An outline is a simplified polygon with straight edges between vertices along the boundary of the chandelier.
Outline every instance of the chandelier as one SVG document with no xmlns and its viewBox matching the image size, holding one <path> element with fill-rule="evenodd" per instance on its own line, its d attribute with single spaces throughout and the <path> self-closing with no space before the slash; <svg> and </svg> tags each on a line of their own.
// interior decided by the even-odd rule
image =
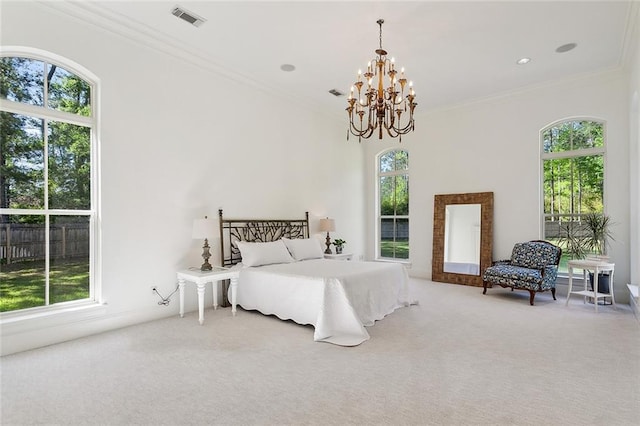
<svg viewBox="0 0 640 426">
<path fill-rule="evenodd" d="M 379 19 L 376 23 L 380 26 L 379 49 L 374 50 L 377 56 L 368 63 L 366 72 L 358 71 L 358 79 L 351 88 L 346 110 L 350 121 L 347 139 L 350 133 L 358 137 L 360 142 L 362 138 L 370 138 L 378 129 L 378 138 L 382 140 L 384 131 L 392 138 L 399 137 L 414 130 L 414 123 L 415 93 L 413 89 L 413 83 L 409 82 L 408 89 L 403 67 L 401 68 L 399 77 L 395 65 L 395 58 L 387 59 L 387 53 L 382 47 L 382 29 L 383 19 Z M 388 76 L 388 87 L 384 87 L 384 76 Z"/>
</svg>

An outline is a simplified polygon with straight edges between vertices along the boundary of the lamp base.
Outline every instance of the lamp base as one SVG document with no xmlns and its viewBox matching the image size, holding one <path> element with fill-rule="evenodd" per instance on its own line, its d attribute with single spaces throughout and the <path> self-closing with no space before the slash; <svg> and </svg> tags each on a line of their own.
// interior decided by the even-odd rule
<svg viewBox="0 0 640 426">
<path fill-rule="evenodd" d="M 213 266 L 209 263 L 209 259 L 211 256 L 209 243 L 208 245 L 208 239 L 205 239 L 205 242 L 203 246 L 203 251 L 202 256 L 204 260 L 204 262 L 201 266 L 200 270 L 203 271 L 211 271 Z"/>
<path fill-rule="evenodd" d="M 332 250 L 330 248 L 331 242 L 329 232 L 327 232 L 325 244 L 326 244 L 326 250 L 323 252 L 326 254 L 332 254 Z"/>
</svg>

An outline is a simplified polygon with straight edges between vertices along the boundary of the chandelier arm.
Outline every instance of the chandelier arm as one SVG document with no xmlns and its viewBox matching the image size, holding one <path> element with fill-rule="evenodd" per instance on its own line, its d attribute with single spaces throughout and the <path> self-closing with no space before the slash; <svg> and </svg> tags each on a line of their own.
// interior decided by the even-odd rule
<svg viewBox="0 0 640 426">
<path fill-rule="evenodd" d="M 374 130 L 373 128 L 369 127 L 361 131 L 357 129 L 351 128 L 350 129 L 350 133 L 360 138 L 361 137 L 365 138 L 365 139 L 369 138 L 372 134 Z"/>
<path fill-rule="evenodd" d="M 393 129 L 394 131 L 395 132 L 399 134 L 405 134 L 409 132 L 414 130 L 414 123 L 412 119 L 406 126 L 405 126 L 401 128 L 394 127 Z"/>
</svg>

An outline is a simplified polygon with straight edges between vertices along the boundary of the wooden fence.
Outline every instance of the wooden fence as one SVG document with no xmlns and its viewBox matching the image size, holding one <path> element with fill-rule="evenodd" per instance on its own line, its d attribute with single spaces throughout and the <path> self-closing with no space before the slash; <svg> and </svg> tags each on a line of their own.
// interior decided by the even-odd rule
<svg viewBox="0 0 640 426">
<path fill-rule="evenodd" d="M 0 263 L 5 264 L 45 259 L 46 232 L 43 224 L 13 224 L 1 223 L 0 228 Z M 71 223 L 62 225 L 50 225 L 50 259 L 59 259 L 85 257 L 89 257 L 89 223 Z"/>
<path fill-rule="evenodd" d="M 409 236 L 409 225 L 408 220 L 399 221 L 395 222 L 395 228 L 394 223 L 390 220 L 382 220 L 381 227 L 381 240 L 386 241 L 397 240 L 401 241 L 404 240 L 408 240 Z"/>
<path fill-rule="evenodd" d="M 544 238 L 547 240 L 552 240 L 567 236 L 566 226 L 572 226 L 573 228 L 572 233 L 577 236 L 586 237 L 590 234 L 587 226 L 584 221 L 578 220 L 571 221 L 571 219 L 563 218 L 562 219 L 553 221 L 547 220 L 544 225 Z"/>
</svg>

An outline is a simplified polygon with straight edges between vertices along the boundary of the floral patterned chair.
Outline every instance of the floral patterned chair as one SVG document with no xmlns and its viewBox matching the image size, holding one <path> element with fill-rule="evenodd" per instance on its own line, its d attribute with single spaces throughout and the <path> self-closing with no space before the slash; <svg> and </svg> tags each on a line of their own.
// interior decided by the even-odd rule
<svg viewBox="0 0 640 426">
<path fill-rule="evenodd" d="M 530 305 L 534 305 L 535 292 L 550 290 L 555 301 L 555 289 L 558 267 L 562 252 L 561 248 L 545 241 L 535 240 L 515 244 L 510 260 L 496 261 L 483 272 L 483 294 L 486 294 L 487 287 L 496 284 L 506 288 L 528 290 L 530 294 Z"/>
</svg>

